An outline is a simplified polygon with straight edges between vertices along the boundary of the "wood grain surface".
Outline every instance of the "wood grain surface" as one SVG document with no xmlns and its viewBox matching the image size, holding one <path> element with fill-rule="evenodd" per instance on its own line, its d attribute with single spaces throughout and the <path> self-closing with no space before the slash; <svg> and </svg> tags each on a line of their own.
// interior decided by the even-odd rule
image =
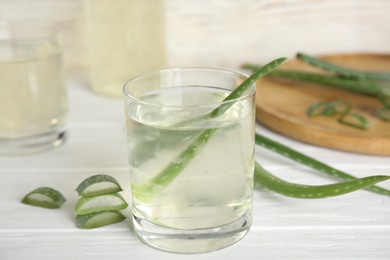
<svg viewBox="0 0 390 260">
<path fill-rule="evenodd" d="M 305 83 L 297 81 L 276 79 L 269 77 L 258 82 L 256 99 L 257 107 L 256 117 L 259 122 L 272 129 L 287 136 L 309 143 L 321 146 L 359 153 L 382 155 L 390 155 L 390 123 L 382 120 L 376 116 L 375 110 L 382 106 L 377 98 L 361 94 L 312 83 Z M 351 109 L 364 115 L 368 120 L 370 125 L 368 129 L 363 130 L 338 123 L 337 116 L 327 117 L 323 116 L 309 117 L 306 114 L 307 109 L 313 104 L 322 100 L 327 101 L 338 100 L 342 100 L 351 105 Z M 377 71 L 390 71 L 390 55 L 370 54 L 341 54 L 324 56 L 326 60 L 352 68 Z M 323 72 L 295 59 L 286 63 L 283 67 L 298 70 Z"/>
<path fill-rule="evenodd" d="M 166 49 L 168 60 L 167 66 L 201 66 L 237 69 L 244 62 L 259 62 L 263 63 L 280 56 L 292 57 L 299 50 L 317 54 L 340 52 L 390 52 L 390 14 L 390 1 L 386 0 L 288 0 L 238 0 L 234 1 L 214 0 L 165 0 L 166 36 Z M 83 0 L 0 0 L 0 20 L 36 20 L 58 24 L 63 30 L 64 53 L 69 69 L 80 70 L 88 67 L 87 56 L 85 4 Z"/>
</svg>

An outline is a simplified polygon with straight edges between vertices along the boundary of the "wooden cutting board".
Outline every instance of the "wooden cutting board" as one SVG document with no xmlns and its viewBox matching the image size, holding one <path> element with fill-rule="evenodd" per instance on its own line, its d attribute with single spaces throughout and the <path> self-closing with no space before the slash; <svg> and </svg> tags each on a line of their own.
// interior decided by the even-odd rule
<svg viewBox="0 0 390 260">
<path fill-rule="evenodd" d="M 305 83 L 296 81 L 277 79 L 267 77 L 257 82 L 256 105 L 256 119 L 262 124 L 275 131 L 292 138 L 315 145 L 357 153 L 377 155 L 390 155 L 390 122 L 381 121 L 375 114 L 375 110 L 382 106 L 376 98 L 352 92 L 340 90 L 311 83 Z M 305 115 L 309 106 L 321 100 L 330 101 L 336 99 L 341 99 L 352 106 L 352 111 L 361 112 L 368 120 L 371 126 L 365 131 L 338 123 L 336 117 L 309 117 Z M 385 71 L 390 71 L 390 55 L 374 54 L 336 54 L 321 57 L 334 63 L 358 69 Z M 295 59 L 284 63 L 282 68 L 318 72 L 324 72 Z"/>
</svg>

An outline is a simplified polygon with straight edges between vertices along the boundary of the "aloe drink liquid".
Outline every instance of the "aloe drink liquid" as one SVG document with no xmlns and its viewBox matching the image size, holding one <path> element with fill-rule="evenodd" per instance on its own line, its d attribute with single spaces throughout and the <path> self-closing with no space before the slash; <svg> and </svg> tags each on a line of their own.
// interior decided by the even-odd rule
<svg viewBox="0 0 390 260">
<path fill-rule="evenodd" d="M 52 128 L 60 126 L 64 127 L 67 119 L 67 101 L 65 77 L 63 69 L 60 64 L 62 59 L 60 53 L 50 50 L 50 43 L 40 48 L 47 48 L 47 52 L 32 58 L 9 60 L 10 61 L 0 60 L 0 86 L 0 102 L 2 107 L 0 110 L 0 136 L 3 138 L 13 138 L 26 137 L 38 134 L 43 134 L 50 131 Z"/>
<path fill-rule="evenodd" d="M 131 177 L 134 224 L 140 237 L 153 246 L 169 251 L 191 253 L 210 251 L 230 245 L 245 235 L 251 223 L 254 156 L 254 122 L 253 95 L 234 101 L 228 110 L 221 115 L 214 118 L 207 117 L 232 90 L 224 88 L 211 86 L 191 85 L 158 88 L 146 91 L 137 97 L 137 102 L 126 102 L 127 136 Z M 172 181 L 165 185 L 153 183 L 153 179 L 172 161 L 180 163 L 181 159 L 186 166 Z M 180 155 L 205 129 L 213 129 L 207 141 L 195 151 L 195 156 L 188 161 Z"/>
<path fill-rule="evenodd" d="M 105 95 L 116 97 L 122 97 L 121 87 L 126 80 L 144 71 L 159 68 L 165 64 L 164 13 L 164 0 L 158 0 L 149 1 L 141 0 L 85 0 L 86 18 L 86 26 L 87 32 L 86 36 L 90 69 L 89 72 L 91 87 L 94 92 Z"/>
<path fill-rule="evenodd" d="M 9 29 L 9 38 L 0 39 L 0 154 L 13 155 L 40 151 L 59 146 L 65 140 L 68 117 L 67 91 L 65 70 L 62 58 L 62 51 L 58 41 L 57 31 L 45 31 L 40 35 L 41 31 L 33 27 L 27 36 L 18 34 L 12 35 L 14 28 L 20 29 L 16 26 Z"/>
</svg>

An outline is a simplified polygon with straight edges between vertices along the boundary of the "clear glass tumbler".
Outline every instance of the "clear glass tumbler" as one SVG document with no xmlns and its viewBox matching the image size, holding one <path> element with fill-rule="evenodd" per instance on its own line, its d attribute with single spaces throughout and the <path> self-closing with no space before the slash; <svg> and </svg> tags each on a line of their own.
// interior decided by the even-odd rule
<svg viewBox="0 0 390 260">
<path fill-rule="evenodd" d="M 61 145 L 64 141 L 66 136 L 67 116 L 68 107 L 67 102 L 66 78 L 59 41 L 59 33 L 57 29 L 43 24 L 29 23 L 14 23 L 0 22 L 0 155 L 14 155 L 31 153 L 45 150 Z"/>
<path fill-rule="evenodd" d="M 149 245 L 167 251 L 183 253 L 196 253 L 212 251 L 231 245 L 242 238 L 249 230 L 252 220 L 252 204 L 254 161 L 254 141 L 255 127 L 254 110 L 255 85 L 244 92 L 239 98 L 228 101 L 223 101 L 247 76 L 231 71 L 205 68 L 181 68 L 155 71 L 143 74 L 128 81 L 124 87 L 126 121 L 127 125 L 128 153 L 131 177 L 133 223 L 138 236 Z M 212 113 L 219 107 L 224 107 L 224 113 Z"/>
</svg>

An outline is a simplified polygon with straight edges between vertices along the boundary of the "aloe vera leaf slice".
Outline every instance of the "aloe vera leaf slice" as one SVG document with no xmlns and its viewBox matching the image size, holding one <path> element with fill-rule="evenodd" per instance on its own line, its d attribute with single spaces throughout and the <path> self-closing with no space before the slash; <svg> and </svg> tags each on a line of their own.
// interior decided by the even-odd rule
<svg viewBox="0 0 390 260">
<path fill-rule="evenodd" d="M 75 218 L 77 226 L 84 229 L 91 229 L 109 225 L 123 221 L 126 217 L 121 213 L 118 211 L 99 211 L 101 212 L 97 212 L 84 215 L 77 215 Z"/>
<path fill-rule="evenodd" d="M 76 189 L 76 190 L 80 196 L 89 197 L 101 195 L 106 194 L 116 193 L 117 192 L 122 191 L 122 189 L 118 182 L 114 177 L 108 175 L 102 174 L 98 174 L 100 175 L 94 175 L 89 177 L 80 183 Z"/>
<path fill-rule="evenodd" d="M 53 209 L 58 208 L 59 208 L 64 204 L 66 200 L 62 194 L 57 190 L 49 187 L 40 187 L 25 195 L 23 199 L 22 198 L 22 203 L 30 205 L 35 206 Z"/>
<path fill-rule="evenodd" d="M 115 193 L 113 194 L 107 194 L 91 197 L 81 197 L 76 203 L 74 208 L 74 212 L 79 215 L 83 215 L 92 213 L 102 211 L 121 210 L 127 208 L 128 204 L 119 193 Z"/>
</svg>

